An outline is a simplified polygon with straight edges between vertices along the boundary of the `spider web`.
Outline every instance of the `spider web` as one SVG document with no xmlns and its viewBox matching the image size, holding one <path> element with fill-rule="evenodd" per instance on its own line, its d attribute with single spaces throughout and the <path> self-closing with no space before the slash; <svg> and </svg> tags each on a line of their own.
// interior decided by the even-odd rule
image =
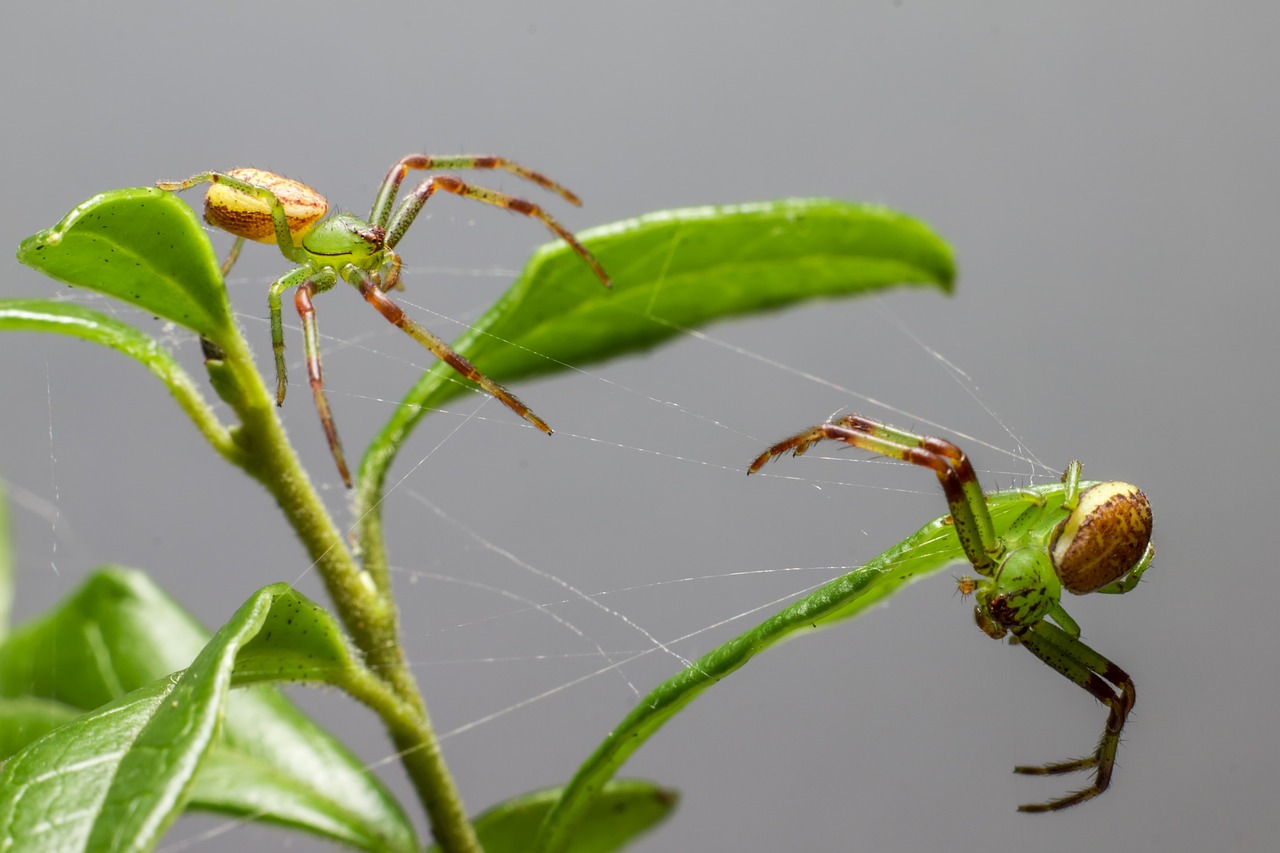
<svg viewBox="0 0 1280 853">
<path fill-rule="evenodd" d="M 581 707 L 605 704 L 613 722 L 652 687 L 704 652 L 892 544 L 946 509 L 929 473 L 832 445 L 818 445 L 802 460 L 781 459 L 747 482 L 744 465 L 772 441 L 841 412 L 856 411 L 917 431 L 950 437 L 971 453 L 986 489 L 1056 476 L 988 405 L 974 380 L 901 319 L 898 301 L 912 307 L 924 297 L 909 293 L 795 311 L 801 323 L 821 325 L 821 311 L 869 330 L 863 347 L 839 347 L 834 362 L 792 352 L 769 330 L 770 318 L 681 331 L 678 341 L 651 356 L 570 371 L 557 381 L 521 384 L 514 390 L 557 429 L 553 440 L 543 439 L 486 395 L 467 396 L 428 418 L 405 450 L 387 495 L 387 522 L 407 656 L 422 684 L 455 773 L 486 752 L 488 738 L 510 738 L 523 717 L 544 706 L 579 720 Z M 349 329 L 331 307 L 343 292 L 318 303 L 327 387 L 339 428 L 351 449 L 395 406 L 407 380 L 432 365 L 431 355 L 367 311 Z M 515 271 L 406 267 L 398 304 L 448 340 L 489 304 L 480 284 L 503 285 Z M 342 493 L 312 418 L 295 328 L 286 328 L 292 380 L 286 406 L 294 438 L 311 433 L 301 452 L 314 477 Z M 180 821 L 163 850 L 207 848 L 225 836 L 241 839 L 248 820 L 204 817 Z M 17 489 L 18 502 L 48 521 L 55 543 L 73 538 L 59 510 L 56 437 L 51 402 L 49 462 L 51 502 Z M 593 728 L 577 729 L 565 768 L 510 785 L 505 795 L 563 780 L 608 730 L 593 717 Z M 696 506 L 707 500 L 748 502 L 754 523 L 720 512 L 706 542 L 697 542 Z M 848 368 L 875 352 L 910 361 L 911 385 Z M 833 512 L 854 518 L 837 531 L 840 547 L 796 548 L 832 522 Z M 263 316 L 243 312 L 237 315 L 260 354 L 267 331 Z M 196 343 L 182 330 L 168 328 L 161 342 L 194 357 Z M 654 505 L 627 499 L 631 477 L 641 477 Z M 259 276 L 236 276 L 229 281 L 238 310 L 244 303 L 235 288 L 261 286 Z M 739 544 L 761 526 L 771 528 L 769 547 Z M 393 766 L 399 757 L 382 743 L 369 767 Z M 451 284 L 457 307 L 433 312 L 439 296 Z M 774 402 L 795 387 L 814 404 Z M 414 797 L 394 773 L 395 792 L 411 811 Z M 963 410 L 975 428 L 936 415 Z M 786 554 L 825 552 L 826 559 L 797 562 Z M 509 485 L 513 463 L 532 473 Z M 601 503 L 618 505 L 617 516 L 590 510 Z M 317 692 L 307 690 L 296 697 L 310 710 Z M 345 741 L 351 722 L 330 725 Z M 93 307 L 116 314 L 115 306 L 97 298 Z M 473 809 L 494 799 L 467 795 Z M 706 385 L 705 374 L 729 377 Z M 291 579 L 305 586 L 308 570 Z M 583 524 L 603 527 L 585 536 Z M 884 516 L 897 519 L 882 533 Z M 611 535 L 618 547 L 601 548 Z"/>
</svg>

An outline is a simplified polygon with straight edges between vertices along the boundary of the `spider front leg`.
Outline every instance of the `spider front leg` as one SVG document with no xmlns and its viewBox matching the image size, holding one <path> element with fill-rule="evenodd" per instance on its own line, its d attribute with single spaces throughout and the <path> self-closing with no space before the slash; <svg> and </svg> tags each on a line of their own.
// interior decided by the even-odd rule
<svg viewBox="0 0 1280 853">
<path fill-rule="evenodd" d="M 404 235 L 428 199 L 439 190 L 513 211 L 540 221 L 554 234 L 570 246 L 573 251 L 582 258 L 606 287 L 611 287 L 609 276 L 597 259 L 558 221 L 536 204 L 492 190 L 471 185 L 455 177 L 447 175 L 433 175 L 423 181 L 407 196 L 391 217 L 386 227 L 385 247 L 392 250 Z"/>
<path fill-rule="evenodd" d="M 343 278 L 357 288 L 366 301 L 376 309 L 390 322 L 415 339 L 462 376 L 474 382 L 517 414 L 548 435 L 552 433 L 551 428 L 512 393 L 486 376 L 434 334 L 407 316 L 401 308 L 386 295 L 384 287 L 368 272 L 352 266 L 343 269 Z"/>
<path fill-rule="evenodd" d="M 995 568 L 995 559 L 1003 552 L 1003 544 L 996 534 L 977 476 L 963 451 L 950 442 L 938 438 L 915 435 L 865 417 L 850 414 L 836 421 L 821 424 L 778 442 L 756 458 L 748 469 L 748 475 L 757 472 L 769 461 L 787 452 L 800 456 L 821 439 L 837 440 L 891 458 L 930 468 L 935 472 L 944 491 L 958 538 L 967 557 L 981 575 L 990 576 Z"/>
<path fill-rule="evenodd" d="M 324 389 L 318 332 L 312 298 L 315 294 L 331 288 L 337 279 L 331 275 L 308 278 L 298 285 L 295 295 L 295 307 L 301 319 L 303 333 L 306 365 L 316 407 L 332 454 L 344 484 L 348 489 L 352 485 L 350 475 Z"/>
<path fill-rule="evenodd" d="M 565 187 L 541 174 L 502 157 L 486 155 L 457 155 L 437 156 L 417 154 L 406 156 L 391 167 L 379 190 L 369 217 L 370 222 L 383 228 L 387 227 L 395 197 L 409 170 L 431 170 L 491 169 L 507 171 L 557 194 L 576 206 L 582 205 L 580 199 Z"/>
<path fill-rule="evenodd" d="M 1122 730 L 1136 699 L 1133 681 L 1122 669 L 1065 631 L 1043 620 L 1017 636 L 1019 643 L 1042 661 L 1084 689 L 1108 707 L 1109 714 L 1103 734 L 1093 754 L 1084 758 L 1035 766 L 1016 766 L 1013 772 L 1026 775 L 1056 775 L 1096 768 L 1093 784 L 1067 796 L 1042 803 L 1019 805 L 1018 811 L 1035 813 L 1060 810 L 1086 801 L 1103 793 L 1109 786 Z"/>
</svg>

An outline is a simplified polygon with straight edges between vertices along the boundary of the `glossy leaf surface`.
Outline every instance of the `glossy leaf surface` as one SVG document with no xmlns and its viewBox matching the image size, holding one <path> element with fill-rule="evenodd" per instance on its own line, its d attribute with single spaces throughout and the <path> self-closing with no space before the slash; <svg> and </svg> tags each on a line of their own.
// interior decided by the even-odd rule
<svg viewBox="0 0 1280 853">
<path fill-rule="evenodd" d="M 127 849 L 149 849 L 185 804 L 295 826 L 364 849 L 410 850 L 415 846 L 412 828 L 394 800 L 347 750 L 308 720 L 275 689 L 263 686 L 231 690 L 231 684 L 297 680 L 336 681 L 350 663 L 344 638 L 328 614 L 282 584 L 258 592 L 210 642 L 206 633 L 140 573 L 111 568 L 93 575 L 79 591 L 47 616 L 19 628 L 0 649 L 0 693 L 14 701 L 39 699 L 87 714 L 35 741 L 9 759 L 0 778 L 0 847 L 8 850 L 111 849 L 124 839 L 135 839 Z M 0 725 L 13 724 L 2 739 L 15 745 L 19 721 L 32 733 L 41 721 L 0 714 Z M 166 675 L 187 666 L 179 679 Z"/>
<path fill-rule="evenodd" d="M 216 257 L 203 228 L 190 207 L 175 195 L 153 188 L 127 188 L 98 194 L 73 209 L 60 223 L 23 241 L 18 252 L 18 260 L 56 279 L 128 302 L 147 312 L 182 325 L 218 343 L 235 327 Z"/>
</svg>

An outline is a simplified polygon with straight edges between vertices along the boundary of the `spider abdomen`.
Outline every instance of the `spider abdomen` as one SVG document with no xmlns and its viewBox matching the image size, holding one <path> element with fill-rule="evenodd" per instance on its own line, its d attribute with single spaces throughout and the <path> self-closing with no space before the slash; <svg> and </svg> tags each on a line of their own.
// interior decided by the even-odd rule
<svg viewBox="0 0 1280 853">
<path fill-rule="evenodd" d="M 267 243 L 275 243 L 276 239 L 270 206 L 268 202 L 227 185 L 212 181 L 205 197 L 205 218 L 209 224 L 242 238 Z M 300 244 L 303 236 L 328 212 L 328 201 L 311 187 L 273 173 L 251 168 L 237 168 L 226 171 L 226 175 L 269 191 L 279 200 L 285 211 L 290 231 L 296 244 Z"/>
<path fill-rule="evenodd" d="M 1095 485 L 1080 493 L 1078 506 L 1055 528 L 1050 549 L 1052 563 L 1064 588 L 1075 594 L 1093 592 L 1122 577 L 1139 563 L 1147 549 L 1152 533 L 1152 512 L 1148 499 L 1140 489 L 1128 483 L 1106 482 Z"/>
</svg>

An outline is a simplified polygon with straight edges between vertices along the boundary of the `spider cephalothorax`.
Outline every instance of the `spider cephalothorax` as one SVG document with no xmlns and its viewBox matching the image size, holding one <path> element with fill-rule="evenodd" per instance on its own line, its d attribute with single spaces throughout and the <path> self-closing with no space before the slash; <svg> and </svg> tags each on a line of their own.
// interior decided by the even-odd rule
<svg viewBox="0 0 1280 853">
<path fill-rule="evenodd" d="M 394 208 L 401 183 L 410 169 L 498 169 L 507 171 L 556 193 L 575 205 L 581 203 L 573 193 L 543 175 L 504 158 L 478 155 L 437 156 L 409 155 L 393 165 L 382 183 L 367 221 L 346 213 L 324 218 L 330 209 L 325 198 L 309 186 L 270 172 L 249 168 L 199 173 L 183 181 L 156 183 L 162 189 L 177 192 L 207 181 L 205 220 L 237 238 L 222 269 L 224 276 L 234 263 L 245 239 L 277 244 L 286 258 L 300 265 L 271 284 L 268 294 L 278 405 L 283 403 L 287 384 L 281 309 L 282 292 L 296 286 L 295 305 L 302 322 L 308 377 L 326 436 L 343 482 L 350 487 L 350 476 L 324 390 L 317 329 L 312 297 L 333 287 L 340 278 L 358 289 L 363 297 L 386 318 L 429 349 L 435 355 L 545 433 L 552 430 L 513 394 L 487 377 L 435 335 L 410 318 L 385 293 L 400 286 L 401 259 L 394 250 L 430 196 L 439 190 L 501 207 L 536 219 L 571 246 L 607 287 L 610 280 L 598 261 L 555 219 L 534 203 L 467 183 L 451 175 L 429 175 Z"/>
<path fill-rule="evenodd" d="M 1132 679 L 1121 669 L 1081 641 L 1079 627 L 1060 605 L 1061 593 L 1124 593 L 1135 587 L 1153 559 L 1151 507 L 1145 495 L 1136 487 L 1123 482 L 1080 483 L 1081 464 L 1073 461 L 1063 475 L 1063 498 L 1050 502 L 1037 493 L 1027 492 L 1032 505 L 998 535 L 975 473 L 964 452 L 946 440 L 912 434 L 855 414 L 803 431 L 772 446 L 752 463 L 747 473 L 757 472 L 767 461 L 789 451 L 798 456 L 821 440 L 838 440 L 869 451 L 934 469 L 948 500 L 951 522 L 964 553 L 980 577 L 961 577 L 957 583 L 962 594 L 975 594 L 975 622 L 991 638 L 1009 637 L 1105 704 L 1110 709 L 1106 727 L 1095 752 L 1084 758 L 1043 765 L 1014 767 L 1017 774 L 1054 775 L 1095 768 L 1094 782 L 1085 789 L 1048 802 L 1019 806 L 1020 811 L 1039 812 L 1058 810 L 1096 797 L 1109 786 L 1122 728 L 1136 698 Z"/>
</svg>

